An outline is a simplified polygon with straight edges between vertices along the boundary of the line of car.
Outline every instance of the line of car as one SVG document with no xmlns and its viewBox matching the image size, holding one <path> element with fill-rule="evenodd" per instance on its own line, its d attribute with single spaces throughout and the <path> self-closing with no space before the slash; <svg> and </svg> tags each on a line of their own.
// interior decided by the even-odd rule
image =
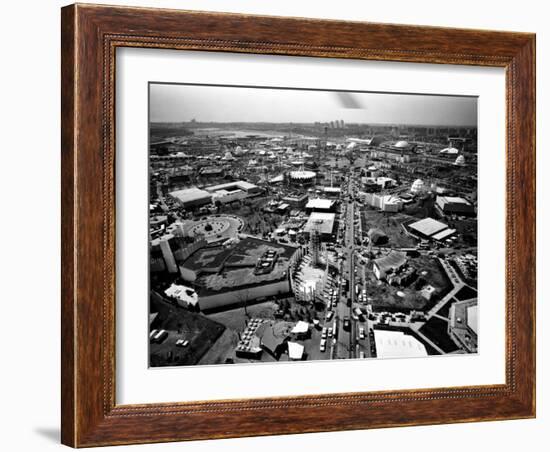
<svg viewBox="0 0 550 452">
<path fill-rule="evenodd" d="M 163 329 L 159 330 L 155 329 L 149 333 L 149 337 L 150 343 L 154 343 L 159 344 L 165 341 L 169 334 L 167 330 Z M 181 347 L 187 347 L 189 344 L 189 340 L 179 338 L 175 343 L 176 346 Z"/>
</svg>

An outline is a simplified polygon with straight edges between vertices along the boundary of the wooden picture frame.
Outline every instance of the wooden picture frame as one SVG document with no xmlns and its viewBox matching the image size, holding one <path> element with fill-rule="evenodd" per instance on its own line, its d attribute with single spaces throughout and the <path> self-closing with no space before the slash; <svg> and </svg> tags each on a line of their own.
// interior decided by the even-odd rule
<svg viewBox="0 0 550 452">
<path fill-rule="evenodd" d="M 62 373 L 62 443 L 76 447 L 189 440 L 493 420 L 528 418 L 535 417 L 535 38 L 534 34 L 351 22 L 87 5 L 76 4 L 62 8 Z M 115 404 L 115 133 L 115 50 L 119 47 L 134 47 L 322 57 L 502 67 L 506 72 L 506 383 L 501 385 L 338 394 L 204 402 L 180 402 L 123 406 Z"/>
</svg>

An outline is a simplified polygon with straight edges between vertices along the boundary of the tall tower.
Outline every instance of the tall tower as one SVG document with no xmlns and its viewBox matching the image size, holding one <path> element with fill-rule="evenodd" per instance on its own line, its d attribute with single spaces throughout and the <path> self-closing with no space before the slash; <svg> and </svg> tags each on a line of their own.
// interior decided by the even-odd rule
<svg viewBox="0 0 550 452">
<path fill-rule="evenodd" d="M 320 240 L 318 228 L 314 226 L 310 233 L 310 246 L 311 262 L 312 266 L 318 266 L 319 262 Z"/>
</svg>

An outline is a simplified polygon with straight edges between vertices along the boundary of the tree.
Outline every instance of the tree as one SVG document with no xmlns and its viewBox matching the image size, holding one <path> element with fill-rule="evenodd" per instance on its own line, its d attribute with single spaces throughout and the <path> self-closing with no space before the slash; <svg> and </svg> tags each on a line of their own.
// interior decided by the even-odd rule
<svg viewBox="0 0 550 452">
<path fill-rule="evenodd" d="M 242 290 L 237 292 L 234 296 L 238 304 L 244 306 L 245 316 L 248 317 L 248 310 L 247 312 L 249 297 L 250 297 L 250 293 L 249 289 L 244 289 Z"/>
</svg>

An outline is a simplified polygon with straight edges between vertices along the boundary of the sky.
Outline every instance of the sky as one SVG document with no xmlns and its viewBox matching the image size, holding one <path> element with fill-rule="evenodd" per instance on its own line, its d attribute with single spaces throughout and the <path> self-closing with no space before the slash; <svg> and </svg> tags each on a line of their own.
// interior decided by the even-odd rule
<svg viewBox="0 0 550 452">
<path fill-rule="evenodd" d="M 342 92 L 306 90 L 196 85 L 150 84 L 150 121 L 155 122 L 182 122 L 194 119 L 200 122 L 268 122 L 279 123 L 284 122 L 307 123 L 343 120 L 348 123 L 471 126 L 477 126 L 477 97 L 467 97 L 357 92 Z"/>
</svg>

